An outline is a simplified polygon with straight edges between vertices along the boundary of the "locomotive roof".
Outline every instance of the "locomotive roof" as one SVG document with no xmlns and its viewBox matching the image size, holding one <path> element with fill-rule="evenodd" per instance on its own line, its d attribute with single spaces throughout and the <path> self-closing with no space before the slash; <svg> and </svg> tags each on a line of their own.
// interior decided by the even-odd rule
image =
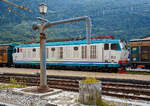
<svg viewBox="0 0 150 106">
<path fill-rule="evenodd" d="M 150 41 L 150 38 L 146 38 L 142 39 L 134 39 L 130 40 L 130 42 L 134 42 L 143 41 Z"/>
<path fill-rule="evenodd" d="M 18 44 L 0 44 L 0 46 L 16 46 Z"/>
<path fill-rule="evenodd" d="M 80 40 L 76 41 L 71 41 L 57 42 L 50 42 L 46 43 L 46 46 L 57 46 L 72 45 L 80 45 L 87 44 L 87 41 L 85 40 Z M 91 40 L 91 44 L 104 43 L 118 43 L 121 41 L 118 39 L 94 39 L 96 40 L 92 39 Z M 16 46 L 16 48 L 20 48 L 33 47 L 38 47 L 41 45 L 38 43 L 34 43 L 32 44 L 23 44 Z"/>
</svg>

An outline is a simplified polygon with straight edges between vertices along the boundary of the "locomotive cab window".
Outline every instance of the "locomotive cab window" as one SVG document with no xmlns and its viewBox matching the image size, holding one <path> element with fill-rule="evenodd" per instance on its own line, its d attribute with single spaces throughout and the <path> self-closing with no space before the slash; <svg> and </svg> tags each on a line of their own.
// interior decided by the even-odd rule
<svg viewBox="0 0 150 106">
<path fill-rule="evenodd" d="M 111 50 L 117 50 L 118 49 L 117 44 L 111 44 Z"/>
<path fill-rule="evenodd" d="M 16 49 L 14 49 L 14 53 L 16 53 Z"/>
<path fill-rule="evenodd" d="M 109 50 L 109 45 L 110 44 L 106 43 L 104 45 L 104 50 Z"/>
<path fill-rule="evenodd" d="M 17 48 L 17 53 L 19 53 L 19 48 Z"/>
</svg>

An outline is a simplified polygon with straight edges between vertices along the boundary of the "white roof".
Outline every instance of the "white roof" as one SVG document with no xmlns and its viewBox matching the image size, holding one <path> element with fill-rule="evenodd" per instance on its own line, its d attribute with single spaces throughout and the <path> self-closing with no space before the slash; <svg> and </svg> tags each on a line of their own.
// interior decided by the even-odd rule
<svg viewBox="0 0 150 106">
<path fill-rule="evenodd" d="M 150 37 L 142 39 L 134 39 L 130 40 L 130 42 L 135 41 L 143 41 L 150 40 Z"/>
</svg>

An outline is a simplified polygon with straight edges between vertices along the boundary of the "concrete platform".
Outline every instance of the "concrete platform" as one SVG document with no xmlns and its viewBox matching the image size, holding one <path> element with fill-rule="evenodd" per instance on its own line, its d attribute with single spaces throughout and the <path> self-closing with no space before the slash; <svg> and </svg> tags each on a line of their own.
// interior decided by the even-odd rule
<svg viewBox="0 0 150 106">
<path fill-rule="evenodd" d="M 48 96 L 55 95 L 62 92 L 63 91 L 59 89 L 55 89 L 51 88 L 53 90 L 45 93 L 32 92 L 28 92 L 24 90 L 31 89 L 37 89 L 37 87 L 36 86 L 32 86 L 30 87 L 29 87 L 17 89 L 12 90 L 12 93 L 18 95 L 30 96 L 35 97 L 44 98 L 42 97 Z"/>
<path fill-rule="evenodd" d="M 78 101 L 79 93 L 64 91 L 58 89 L 54 89 L 53 92 L 41 93 L 35 93 L 23 92 L 24 89 L 27 89 L 25 88 L 18 88 L 16 89 L 12 89 L 12 93 L 11 91 L 7 92 L 2 92 L 1 90 L 0 97 L 0 102 L 1 104 L 5 104 L 7 106 L 88 106 L 86 105 L 80 104 Z M 102 95 L 102 99 L 106 101 L 107 103 L 111 104 L 115 104 L 117 106 L 150 106 L 150 102 L 148 101 L 142 101 L 134 100 L 124 99 L 112 97 Z M 27 87 L 30 88 L 35 88 L 33 87 Z"/>
<path fill-rule="evenodd" d="M 47 75 L 56 76 L 68 76 L 79 77 L 77 76 L 82 77 L 88 77 L 103 78 L 117 79 L 121 79 L 136 80 L 150 81 L 150 79 L 149 75 L 141 75 L 131 74 L 127 74 L 111 73 L 106 73 L 94 72 L 90 72 L 76 71 L 56 70 L 47 70 Z M 11 73 L 15 74 L 13 73 L 18 74 L 30 74 L 35 75 L 35 74 L 40 72 L 40 70 L 38 69 L 31 69 L 27 68 L 29 69 L 25 68 L 27 69 L 23 68 L 9 68 L 3 67 L 5 68 L 0 68 L 0 72 L 3 73 L 7 73 L 11 74 Z"/>
<path fill-rule="evenodd" d="M 29 96 L 42 98 L 40 99 L 43 100 L 47 101 L 47 104 L 44 106 L 86 106 L 82 104 L 81 105 L 78 101 L 79 95 L 79 93 L 73 92 L 64 91 L 59 89 L 52 89 L 54 90 L 46 93 L 42 93 L 28 92 L 24 92 L 25 89 L 31 88 L 35 88 L 37 87 L 33 86 L 31 87 L 16 89 L 13 90 L 13 93 L 17 93 L 15 94 L 20 95 Z M 102 99 L 106 101 L 107 101 L 107 103 L 111 104 L 115 104 L 117 106 L 137 106 L 135 105 L 144 106 L 149 106 L 150 104 L 150 102 L 146 101 L 131 100 L 127 99 L 115 98 L 117 97 L 103 96 L 102 94 Z"/>
</svg>

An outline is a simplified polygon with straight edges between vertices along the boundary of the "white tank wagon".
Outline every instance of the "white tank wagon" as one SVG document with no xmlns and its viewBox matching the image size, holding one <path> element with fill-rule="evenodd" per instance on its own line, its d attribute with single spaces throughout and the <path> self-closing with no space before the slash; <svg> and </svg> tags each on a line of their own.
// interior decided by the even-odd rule
<svg viewBox="0 0 150 106">
<path fill-rule="evenodd" d="M 127 64 L 128 56 L 129 54 L 125 44 L 119 39 L 91 39 L 91 44 L 87 44 L 85 40 L 68 41 L 58 42 L 50 42 L 46 43 L 46 62 L 47 68 L 54 68 L 58 67 L 65 68 L 73 68 L 78 70 L 82 69 L 85 70 L 89 69 L 96 70 L 100 70 L 115 71 Z M 17 67 L 39 67 L 40 63 L 40 44 L 36 43 L 32 44 L 24 44 L 17 46 L 14 48 L 13 59 L 13 64 Z"/>
</svg>

